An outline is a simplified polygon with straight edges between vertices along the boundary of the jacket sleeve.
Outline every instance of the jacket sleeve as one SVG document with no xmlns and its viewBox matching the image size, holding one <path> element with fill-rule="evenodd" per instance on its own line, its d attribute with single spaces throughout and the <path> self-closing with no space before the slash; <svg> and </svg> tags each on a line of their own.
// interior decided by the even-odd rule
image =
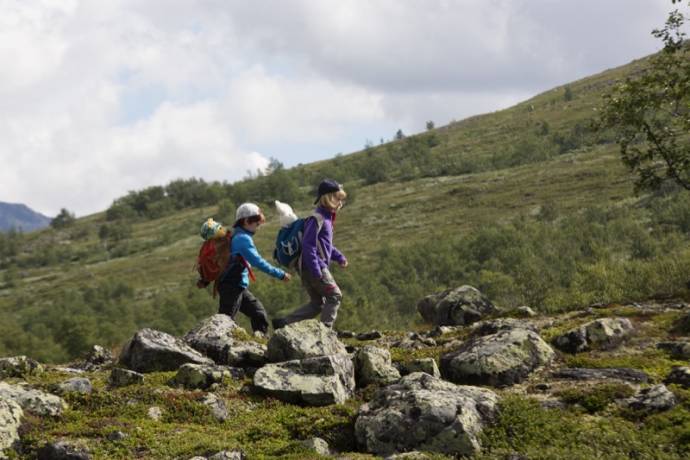
<svg viewBox="0 0 690 460">
<path fill-rule="evenodd" d="M 268 263 L 259 253 L 251 238 L 246 238 L 246 244 L 244 244 L 238 249 L 243 258 L 253 267 L 255 267 L 269 275 L 279 279 L 283 279 L 285 275 L 284 271 Z"/>
<path fill-rule="evenodd" d="M 333 245 L 332 247 L 331 254 L 331 259 L 340 264 L 344 263 L 346 260 L 345 256 Z"/>
<path fill-rule="evenodd" d="M 305 222 L 304 226 L 302 256 L 302 268 L 309 271 L 315 279 L 320 279 L 322 276 L 321 268 L 318 262 L 318 251 L 317 247 L 318 243 L 318 226 L 315 218 L 308 218 Z"/>
</svg>

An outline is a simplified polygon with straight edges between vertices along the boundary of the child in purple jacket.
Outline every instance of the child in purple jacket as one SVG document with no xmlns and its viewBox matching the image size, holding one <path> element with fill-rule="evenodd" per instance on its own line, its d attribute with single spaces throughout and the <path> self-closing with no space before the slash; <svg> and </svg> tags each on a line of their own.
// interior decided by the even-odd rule
<svg viewBox="0 0 690 460">
<path fill-rule="evenodd" d="M 326 326 L 333 327 L 342 298 L 341 292 L 328 268 L 331 261 L 334 261 L 344 268 L 348 266 L 347 258 L 333 245 L 333 233 L 336 214 L 342 207 L 343 201 L 347 195 L 340 184 L 330 179 L 325 179 L 318 187 L 317 207 L 315 211 L 315 218 L 310 218 L 305 221 L 302 246 L 301 262 L 298 266 L 303 286 L 309 295 L 310 301 L 284 318 L 277 318 L 272 321 L 273 327 L 277 329 L 294 322 L 312 318 L 320 314 L 320 319 Z"/>
</svg>

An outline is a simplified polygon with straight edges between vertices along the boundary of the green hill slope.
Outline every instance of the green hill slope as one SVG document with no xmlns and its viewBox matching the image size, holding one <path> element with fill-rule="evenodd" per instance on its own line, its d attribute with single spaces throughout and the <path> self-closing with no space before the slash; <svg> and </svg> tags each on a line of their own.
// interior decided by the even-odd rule
<svg viewBox="0 0 690 460">
<path fill-rule="evenodd" d="M 348 270 L 333 269 L 345 296 L 336 327 L 357 329 L 413 327 L 419 321 L 414 307 L 421 296 L 452 286 L 472 283 L 504 307 L 526 304 L 543 311 L 559 311 L 594 302 L 613 302 L 663 296 L 686 296 L 690 259 L 690 198 L 671 186 L 656 194 L 636 197 L 611 136 L 594 132 L 589 126 L 605 91 L 617 80 L 641 70 L 645 59 L 546 92 L 507 110 L 474 117 L 401 140 L 232 185 L 214 184 L 199 201 L 209 205 L 181 209 L 148 207 L 148 217 L 133 217 L 127 205 L 84 218 L 69 228 L 1 239 L 0 310 L 0 355 L 26 353 L 43 360 L 58 361 L 78 355 L 94 342 L 114 347 L 144 325 L 176 334 L 188 330 L 197 319 L 216 311 L 218 301 L 194 287 L 193 264 L 200 240 L 196 233 L 203 220 L 212 214 L 228 223 L 229 202 L 262 201 L 270 222 L 255 237 L 260 251 L 269 258 L 278 226 L 276 215 L 267 205 L 274 199 L 293 201 L 301 214 L 309 212 L 309 191 L 324 175 L 343 181 L 352 198 L 338 216 L 335 243 L 351 260 Z M 286 313 L 303 301 L 298 281 L 286 286 L 262 275 L 252 288 L 272 315 Z M 123 210 L 125 218 L 112 217 Z"/>
</svg>

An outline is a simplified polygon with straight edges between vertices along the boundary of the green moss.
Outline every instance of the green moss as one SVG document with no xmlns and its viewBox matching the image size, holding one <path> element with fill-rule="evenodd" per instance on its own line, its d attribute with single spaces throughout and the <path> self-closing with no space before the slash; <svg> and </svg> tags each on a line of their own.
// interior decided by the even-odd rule
<svg viewBox="0 0 690 460">
<path fill-rule="evenodd" d="M 432 358 L 439 362 L 441 355 L 444 351 L 442 347 L 426 347 L 414 350 L 412 349 L 407 349 L 392 347 L 394 348 L 390 348 L 391 358 L 392 362 L 401 363 L 409 362 L 417 359 L 428 358 Z"/>
<path fill-rule="evenodd" d="M 507 396 L 500 402 L 500 413 L 494 425 L 484 430 L 482 437 L 483 452 L 475 457 L 482 460 L 506 458 L 510 454 L 518 453 L 532 460 L 588 460 L 594 458 L 619 459 L 639 458 L 644 459 L 685 459 L 690 452 L 687 444 L 682 444 L 687 432 L 668 423 L 664 425 L 647 421 L 641 424 L 615 416 L 601 417 L 583 416 L 575 411 L 542 408 L 537 401 L 519 396 Z M 679 408 L 676 416 L 685 420 L 690 414 L 685 408 Z"/>
<path fill-rule="evenodd" d="M 595 413 L 604 409 L 611 403 L 618 399 L 632 396 L 636 391 L 627 384 L 607 383 L 588 388 L 577 388 L 567 389 L 554 394 L 569 404 L 578 404 L 584 408 L 588 413 Z"/>
<path fill-rule="evenodd" d="M 582 354 L 565 356 L 565 362 L 568 367 L 603 368 L 631 368 L 643 371 L 650 375 L 654 381 L 662 381 L 670 372 L 673 366 L 685 365 L 685 362 L 670 359 L 664 351 L 652 348 L 646 348 L 640 353 L 635 354 L 613 355 L 600 352 L 594 352 Z"/>
</svg>

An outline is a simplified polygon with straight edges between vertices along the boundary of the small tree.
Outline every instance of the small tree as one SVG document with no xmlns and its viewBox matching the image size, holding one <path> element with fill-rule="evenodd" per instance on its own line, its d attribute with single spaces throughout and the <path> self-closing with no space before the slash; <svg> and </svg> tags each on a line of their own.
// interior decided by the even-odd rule
<svg viewBox="0 0 690 460">
<path fill-rule="evenodd" d="M 426 122 L 426 129 L 429 130 L 433 130 L 435 127 L 435 125 L 433 121 L 430 120 Z"/>
<path fill-rule="evenodd" d="M 75 222 L 76 218 L 74 213 L 72 213 L 65 208 L 62 208 L 59 214 L 52 220 L 50 224 L 53 228 L 58 229 L 64 228 L 70 226 Z"/>
<path fill-rule="evenodd" d="M 663 41 L 664 49 L 650 60 L 649 66 L 637 78 L 629 77 L 606 96 L 598 125 L 599 129 L 612 129 L 616 132 L 623 162 L 636 174 L 636 189 L 650 188 L 657 189 L 665 180 L 672 180 L 690 191 L 690 147 L 687 136 L 690 131 L 690 46 L 685 40 L 685 33 L 681 30 L 687 16 L 675 9 L 670 12 L 664 27 L 653 31 L 653 35 Z M 672 0 L 672 4 L 679 4 L 682 0 Z"/>
<path fill-rule="evenodd" d="M 396 132 L 395 137 L 396 140 L 401 140 L 405 138 L 405 136 L 402 130 L 400 129 Z"/>
<path fill-rule="evenodd" d="M 567 85 L 564 90 L 564 100 L 567 102 L 572 101 L 573 97 L 573 93 L 571 87 L 568 85 Z"/>
</svg>

